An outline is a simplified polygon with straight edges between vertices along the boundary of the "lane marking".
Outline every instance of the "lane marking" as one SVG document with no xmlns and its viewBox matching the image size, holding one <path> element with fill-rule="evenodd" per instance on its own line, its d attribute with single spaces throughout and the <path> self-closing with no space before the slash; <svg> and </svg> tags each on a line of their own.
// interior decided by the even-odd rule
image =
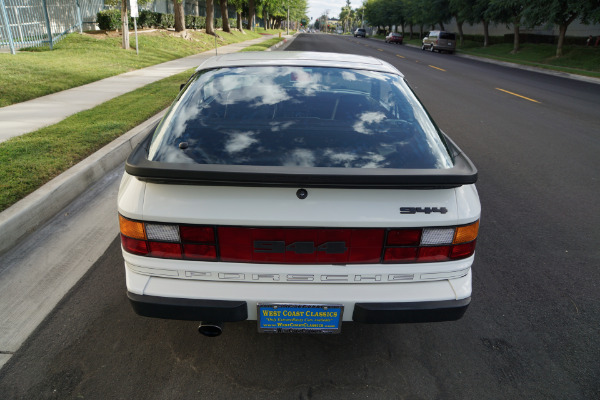
<svg viewBox="0 0 600 400">
<path fill-rule="evenodd" d="M 496 90 L 497 90 L 510 94 L 514 96 L 519 97 L 532 102 L 537 103 L 541 103 L 538 101 L 524 96 L 505 90 L 500 88 L 496 88 Z"/>
<path fill-rule="evenodd" d="M 379 49 L 376 50 L 384 52 L 383 51 L 385 50 L 381 49 L 377 48 Z"/>
<path fill-rule="evenodd" d="M 445 72 L 446 72 L 446 70 L 432 65 L 429 65 L 429 67 Z"/>
<path fill-rule="evenodd" d="M 398 54 L 395 55 L 400 58 L 405 58 L 405 57 Z"/>
</svg>

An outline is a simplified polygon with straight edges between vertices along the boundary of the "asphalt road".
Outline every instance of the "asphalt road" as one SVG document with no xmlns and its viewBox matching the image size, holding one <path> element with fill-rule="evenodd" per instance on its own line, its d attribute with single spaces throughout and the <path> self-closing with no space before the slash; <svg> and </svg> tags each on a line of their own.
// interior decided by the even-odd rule
<svg viewBox="0 0 600 400">
<path fill-rule="evenodd" d="M 373 55 L 398 66 L 440 127 L 455 140 L 479 168 L 478 188 L 483 210 L 475 264 L 473 301 L 464 318 L 456 322 L 406 325 L 344 325 L 340 336 L 260 335 L 252 322 L 225 325 L 224 335 L 212 340 L 196 334 L 196 323 L 148 319 L 136 316 L 127 303 L 119 244 L 116 239 L 99 260 L 0 372 L 0 399 L 26 398 L 145 399 L 233 398 L 262 399 L 600 399 L 600 215 L 597 210 L 600 187 L 600 86 L 472 61 L 460 57 L 369 40 L 321 35 L 301 35 L 286 50 L 321 50 Z"/>
</svg>

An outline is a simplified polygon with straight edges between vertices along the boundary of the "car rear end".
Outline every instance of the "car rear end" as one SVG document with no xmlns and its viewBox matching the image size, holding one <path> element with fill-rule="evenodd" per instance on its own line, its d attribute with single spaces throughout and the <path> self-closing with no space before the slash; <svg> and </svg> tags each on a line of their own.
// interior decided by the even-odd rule
<svg viewBox="0 0 600 400">
<path fill-rule="evenodd" d="M 445 51 L 451 54 L 455 51 L 456 47 L 456 36 L 454 33 L 442 31 L 432 31 L 427 37 L 423 39 L 423 49 L 427 48 L 432 51 L 436 51 L 440 52 Z"/>
<path fill-rule="evenodd" d="M 255 319 L 260 332 L 339 333 L 343 320 L 365 323 L 426 322 L 456 320 L 464 314 L 471 298 L 471 273 L 480 218 L 480 206 L 475 186 L 476 170 L 456 145 L 437 129 L 396 70 L 379 60 L 323 54 L 302 53 L 293 55 L 231 56 L 212 61 L 197 71 L 160 124 L 129 158 L 119 195 L 119 213 L 128 295 L 136 312 L 143 316 L 223 323 Z"/>
</svg>

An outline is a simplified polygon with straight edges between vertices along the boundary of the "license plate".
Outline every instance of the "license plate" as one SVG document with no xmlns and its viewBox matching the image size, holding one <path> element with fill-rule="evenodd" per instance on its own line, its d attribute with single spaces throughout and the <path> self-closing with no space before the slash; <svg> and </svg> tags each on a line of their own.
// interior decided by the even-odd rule
<svg viewBox="0 0 600 400">
<path fill-rule="evenodd" d="M 257 319 L 259 332 L 278 333 L 339 333 L 341 330 L 341 324 L 343 312 L 343 305 L 313 305 L 291 304 L 258 304 L 257 307 L 258 314 Z"/>
</svg>

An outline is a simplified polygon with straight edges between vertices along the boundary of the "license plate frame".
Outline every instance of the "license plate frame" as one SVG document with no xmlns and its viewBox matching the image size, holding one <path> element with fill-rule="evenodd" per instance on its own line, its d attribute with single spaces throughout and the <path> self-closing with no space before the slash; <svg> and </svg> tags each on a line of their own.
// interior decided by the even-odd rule
<svg viewBox="0 0 600 400">
<path fill-rule="evenodd" d="M 258 331 L 262 333 L 297 333 L 320 334 L 336 334 L 341 332 L 344 308 L 342 304 L 313 304 L 267 303 L 257 303 L 257 323 Z"/>
</svg>

